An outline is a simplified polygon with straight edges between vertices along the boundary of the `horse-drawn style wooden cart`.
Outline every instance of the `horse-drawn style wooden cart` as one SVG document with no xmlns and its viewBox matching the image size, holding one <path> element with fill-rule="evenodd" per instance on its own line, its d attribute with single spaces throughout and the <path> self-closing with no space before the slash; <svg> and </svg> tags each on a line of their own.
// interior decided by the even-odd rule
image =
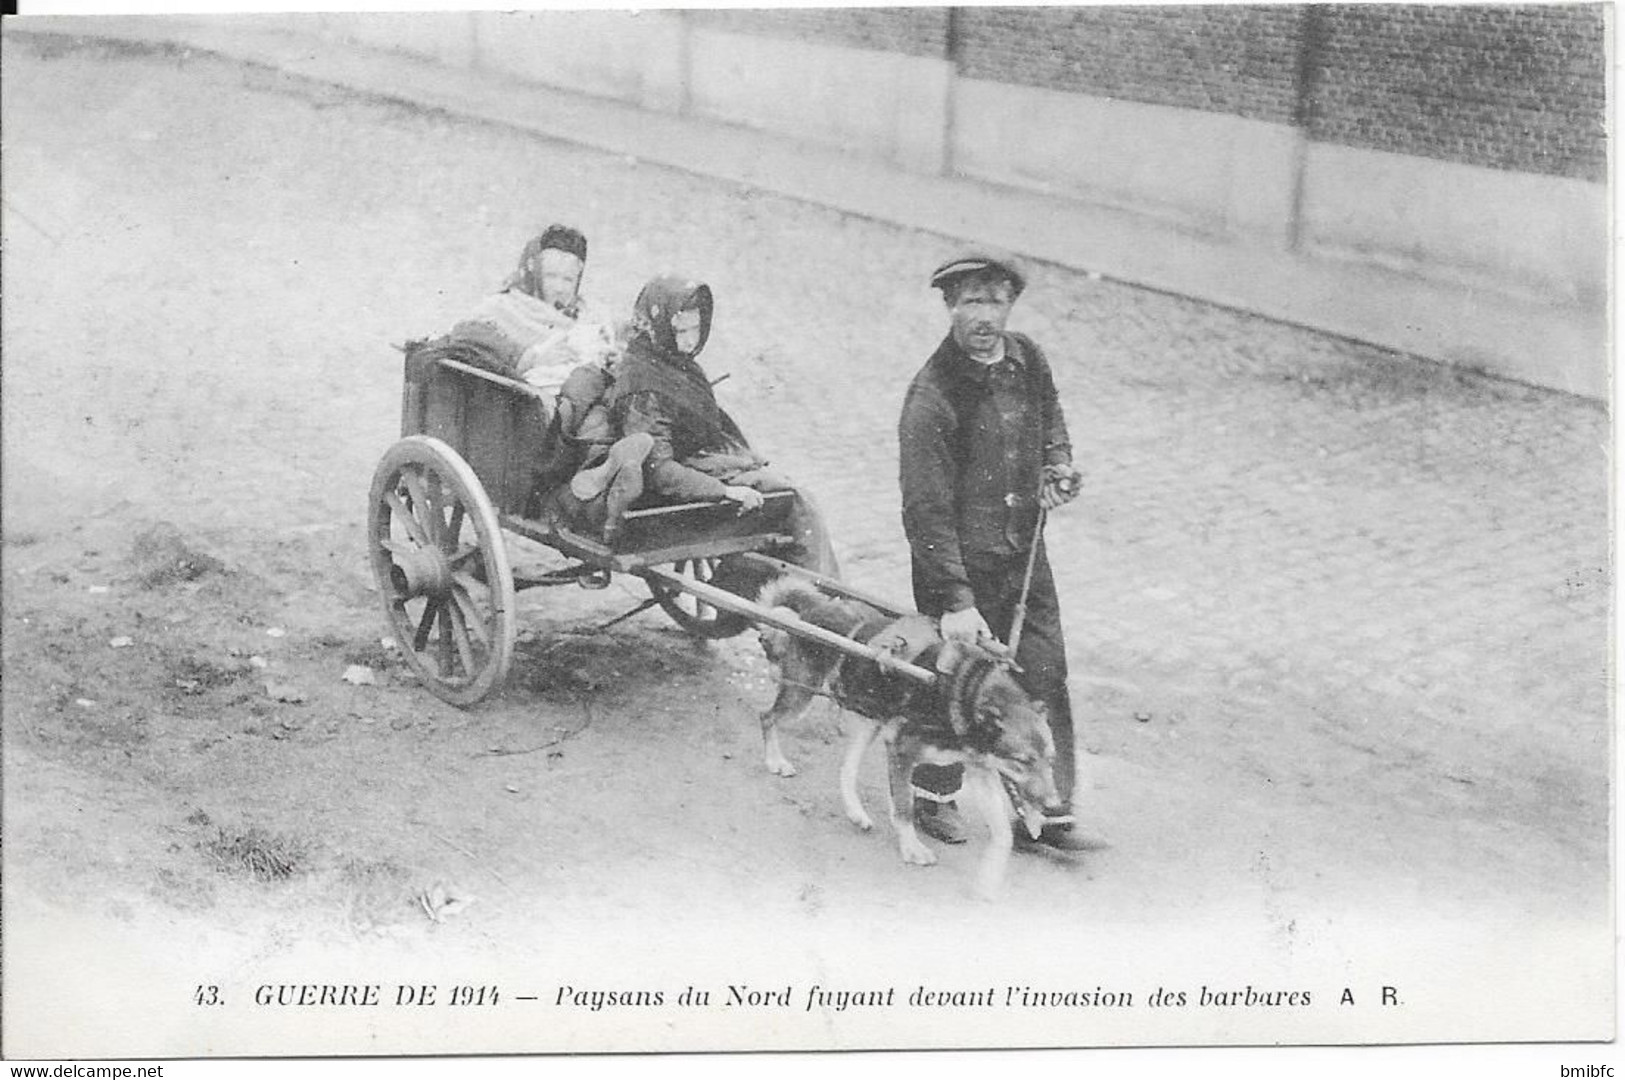
<svg viewBox="0 0 1625 1080">
<path fill-rule="evenodd" d="M 517 591 L 537 587 L 604 581 L 613 573 L 635 574 L 647 583 L 651 600 L 689 633 L 706 638 L 730 637 L 753 625 L 771 625 L 875 662 L 924 684 L 935 682 L 934 673 L 799 619 L 784 609 L 770 609 L 711 583 L 724 559 L 752 567 L 755 581 L 776 574 L 799 574 L 827 593 L 861 600 L 898 617 L 904 612 L 896 606 L 773 556 L 793 540 L 785 531 L 794 494 L 767 493 L 761 508 L 744 512 L 733 502 L 638 505 L 628 512 L 612 548 L 537 512 L 535 484 L 547 465 L 545 436 L 556 393 L 460 359 L 455 348 L 415 343 L 407 346 L 400 440 L 387 451 L 375 471 L 369 497 L 369 555 L 391 632 L 411 667 L 434 694 L 459 707 L 475 704 L 499 687 L 507 676 L 514 652 Z M 568 565 L 533 577 L 514 575 L 504 533 L 522 536 L 558 551 Z"/>
</svg>

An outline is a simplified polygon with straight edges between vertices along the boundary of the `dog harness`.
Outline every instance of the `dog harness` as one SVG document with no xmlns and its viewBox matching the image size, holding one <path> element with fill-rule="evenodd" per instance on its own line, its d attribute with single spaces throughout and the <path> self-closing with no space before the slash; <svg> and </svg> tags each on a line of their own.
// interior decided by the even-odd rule
<svg viewBox="0 0 1625 1080">
<path fill-rule="evenodd" d="M 1003 659 L 988 655 L 971 654 L 960 661 L 952 671 L 945 692 L 948 719 L 955 735 L 966 740 L 974 748 L 986 751 L 992 749 L 997 740 L 999 732 L 997 722 L 986 722 L 976 708 L 976 702 L 987 680 L 995 670 L 1007 664 Z"/>
<path fill-rule="evenodd" d="M 1007 660 L 972 646 L 963 648 L 950 673 L 940 674 L 935 688 L 894 676 L 883 659 L 874 664 L 848 663 L 841 665 L 831 686 L 831 695 L 845 707 L 864 716 L 881 720 L 906 715 L 924 727 L 942 729 L 944 716 L 953 735 L 978 750 L 991 750 L 998 737 L 998 726 L 981 717 L 975 705 L 986 682 L 996 669 L 1007 665 Z M 864 640 L 897 661 L 931 667 L 944 643 L 936 622 L 923 614 L 908 614 L 874 629 L 876 620 L 862 620 L 846 634 Z"/>
<path fill-rule="evenodd" d="M 886 719 L 904 714 L 917 715 L 912 708 L 920 694 L 932 694 L 934 690 L 888 672 L 886 662 L 842 664 L 831 687 L 832 694 L 843 706 L 872 719 Z M 942 642 L 934 621 L 925 615 L 909 614 L 882 625 L 867 638 L 868 645 L 882 650 L 897 662 L 914 663 Z M 865 620 L 846 633 L 861 641 L 875 624 L 873 620 Z"/>
</svg>

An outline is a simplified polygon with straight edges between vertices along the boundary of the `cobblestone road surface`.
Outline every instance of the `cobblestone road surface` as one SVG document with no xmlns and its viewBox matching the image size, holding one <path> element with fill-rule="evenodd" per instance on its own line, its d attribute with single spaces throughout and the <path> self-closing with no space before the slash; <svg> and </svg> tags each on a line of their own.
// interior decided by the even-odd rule
<svg viewBox="0 0 1625 1080">
<path fill-rule="evenodd" d="M 1117 844 L 1113 874 L 1180 887 L 1195 905 L 1219 863 L 1254 861 L 1281 886 L 1433 897 L 1481 897 L 1594 916 L 1606 905 L 1609 722 L 1609 421 L 1598 405 L 1423 363 L 1171 297 L 1040 266 L 1012 321 L 1050 350 L 1085 478 L 1084 497 L 1052 523 L 1052 554 L 1063 599 L 1086 748 L 1082 811 Z M 173 57 L 74 54 L 49 63 L 31 55 L 7 72 L 7 93 L 30 107 L 6 132 L 6 476 L 93 506 L 113 496 L 164 507 L 170 519 L 224 529 L 295 528 L 360 517 L 371 468 L 396 435 L 399 363 L 387 343 L 441 331 L 504 275 L 525 236 L 552 219 L 575 221 L 592 240 L 587 292 L 624 310 L 647 275 L 672 268 L 709 280 L 718 302 L 705 363 L 754 441 L 821 497 L 852 580 L 885 595 L 907 597 L 907 566 L 897 507 L 894 422 L 907 381 L 944 332 L 944 314 L 925 277 L 953 243 L 713 181 L 396 106 L 369 104 L 252 69 Z M 1265 853 L 1289 832 L 1298 856 Z M 1162 836 L 1153 859 L 1134 829 Z M 53 358 L 79 357 L 72 379 Z"/>
</svg>

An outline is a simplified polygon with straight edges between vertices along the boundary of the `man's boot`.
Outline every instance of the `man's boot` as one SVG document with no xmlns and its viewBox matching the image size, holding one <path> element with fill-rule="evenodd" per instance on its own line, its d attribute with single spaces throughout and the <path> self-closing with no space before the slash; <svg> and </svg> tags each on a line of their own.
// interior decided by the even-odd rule
<svg viewBox="0 0 1625 1080">
<path fill-rule="evenodd" d="M 969 829 L 953 802 L 922 798 L 915 798 L 915 820 L 917 828 L 926 835 L 943 843 L 953 845 L 967 842 Z"/>
<path fill-rule="evenodd" d="M 1038 837 L 1033 839 L 1024 829 L 1016 829 L 1015 849 L 1049 854 L 1074 855 L 1085 852 L 1099 850 L 1107 846 L 1101 841 L 1086 836 L 1074 828 L 1074 818 L 1070 811 L 1052 811 L 1046 808 L 1045 821 Z"/>
</svg>

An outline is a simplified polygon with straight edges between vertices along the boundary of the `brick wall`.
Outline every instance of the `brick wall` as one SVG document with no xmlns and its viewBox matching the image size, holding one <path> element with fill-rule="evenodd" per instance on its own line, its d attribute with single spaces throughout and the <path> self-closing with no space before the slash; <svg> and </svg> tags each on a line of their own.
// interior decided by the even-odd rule
<svg viewBox="0 0 1625 1080">
<path fill-rule="evenodd" d="M 909 55 L 941 59 L 946 56 L 948 9 L 944 7 L 912 7 L 908 8 L 690 9 L 684 13 L 693 25 L 719 30 L 898 52 Z"/>
<path fill-rule="evenodd" d="M 957 70 L 968 77 L 1305 126 L 1315 140 L 1503 169 L 1597 180 L 1605 179 L 1606 27 L 1602 5 L 1218 5 L 1204 6 L 1110 7 L 958 7 Z M 935 57 L 949 55 L 949 8 L 693 9 L 684 14 L 697 26 Z"/>
<path fill-rule="evenodd" d="M 1256 119 L 1291 122 L 1295 99 L 1299 9 L 1291 6 L 1239 6 L 1222 4 L 1208 7 L 974 7 L 962 9 L 960 70 L 965 76 L 1154 104 L 1230 113 Z"/>
<path fill-rule="evenodd" d="M 1505 169 L 1595 180 L 1605 180 L 1605 23 L 1601 6 L 1506 6 L 1460 7 L 1335 5 L 1323 9 L 1308 128 L 1313 138 L 1322 141 Z"/>
</svg>

